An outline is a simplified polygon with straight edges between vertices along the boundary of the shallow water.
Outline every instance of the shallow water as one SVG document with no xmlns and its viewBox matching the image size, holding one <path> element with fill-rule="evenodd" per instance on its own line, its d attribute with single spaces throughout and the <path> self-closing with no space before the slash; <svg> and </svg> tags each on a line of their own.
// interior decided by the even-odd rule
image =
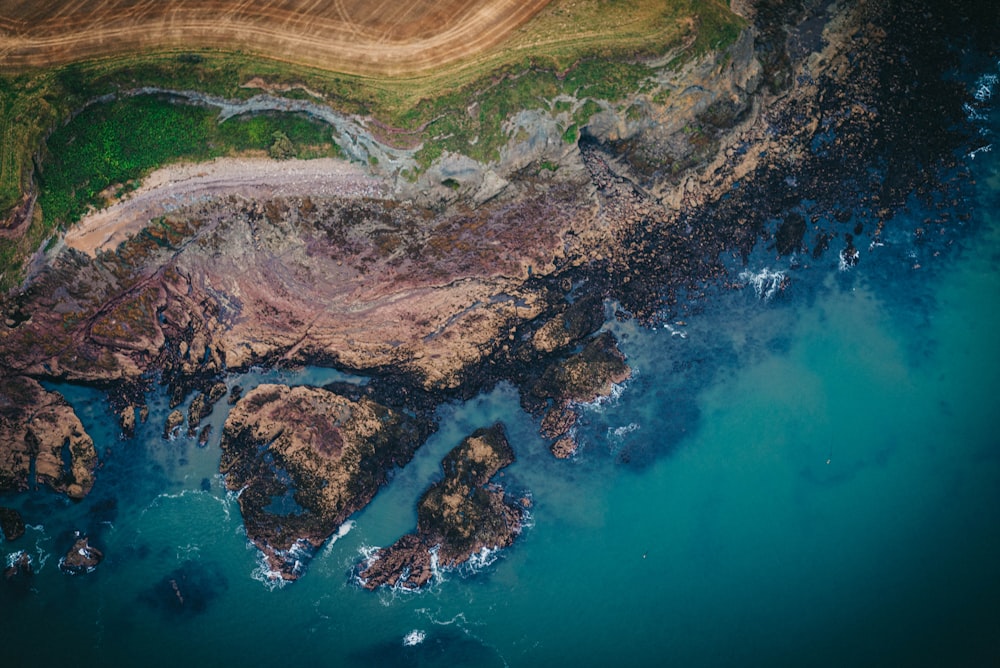
<svg viewBox="0 0 1000 668">
<path fill-rule="evenodd" d="M 165 396 L 151 396 L 151 420 L 129 441 L 121 440 L 98 392 L 63 387 L 98 446 L 104 464 L 91 497 L 76 505 L 43 490 L 2 500 L 20 508 L 31 528 L 19 542 L 0 545 L 4 559 L 23 548 L 33 555 L 38 572 L 27 592 L 1 586 L 3 665 L 275 665 L 290 662 L 358 666 L 735 665 L 996 665 L 1000 660 L 1000 448 L 994 415 L 1000 390 L 999 312 L 1000 296 L 1000 168 L 995 152 L 967 159 L 978 185 L 973 217 L 955 245 L 935 259 L 903 237 L 870 252 L 856 268 L 841 273 L 834 258 L 807 271 L 791 271 L 791 285 L 767 302 L 749 288 L 719 295 L 687 324 L 652 330 L 611 322 L 636 373 L 616 398 L 583 410 L 580 453 L 568 462 L 553 460 L 510 386 L 440 410 L 440 429 L 337 540 L 318 552 L 301 581 L 278 589 L 263 581 L 259 555 L 247 543 L 236 504 L 217 474 L 224 400 L 209 419 L 216 435 L 205 449 L 184 437 L 165 442 L 158 431 L 168 411 Z M 514 546 L 477 572 L 447 572 L 423 593 L 364 591 L 353 582 L 352 570 L 370 546 L 386 545 L 414 527 L 416 498 L 440 473 L 439 460 L 469 432 L 502 420 L 519 459 L 503 476 L 510 491 L 531 493 L 531 523 Z M 108 557 L 92 575 L 71 577 L 58 572 L 57 559 L 72 543 L 74 530 L 87 531 Z M 322 384 L 340 377 L 284 372 L 278 381 Z M 183 610 L 174 604 L 170 579 L 184 583 L 189 597 Z M 245 388 L 277 378 L 273 372 L 238 379 Z M 755 272 L 767 264 L 763 256 L 750 262 Z"/>
</svg>

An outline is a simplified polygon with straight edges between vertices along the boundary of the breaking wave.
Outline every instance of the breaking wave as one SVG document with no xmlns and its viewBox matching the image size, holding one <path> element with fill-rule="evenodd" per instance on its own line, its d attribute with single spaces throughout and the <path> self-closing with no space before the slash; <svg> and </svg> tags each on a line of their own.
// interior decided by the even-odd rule
<svg viewBox="0 0 1000 668">
<path fill-rule="evenodd" d="M 404 635 L 402 641 L 403 647 L 412 647 L 421 644 L 426 638 L 426 631 L 415 629 Z"/>
<path fill-rule="evenodd" d="M 324 556 L 327 556 L 331 553 L 333 545 L 340 539 L 344 537 L 354 528 L 355 524 L 354 520 L 349 520 L 340 525 L 340 526 L 336 532 L 329 538 L 323 552 Z"/>
<path fill-rule="evenodd" d="M 778 270 L 773 270 L 766 267 L 757 272 L 753 272 L 749 270 L 745 270 L 739 274 L 739 279 L 748 287 L 752 287 L 757 297 L 766 302 L 770 301 L 775 295 L 786 287 L 788 279 L 784 271 Z"/>
<path fill-rule="evenodd" d="M 994 92 L 1000 80 L 1000 76 L 996 73 L 985 73 L 976 80 L 972 88 L 972 96 L 975 102 L 962 104 L 968 122 L 978 127 L 978 132 L 982 139 L 982 144 L 967 153 L 967 158 L 974 159 L 981 153 L 990 153 L 993 149 L 993 143 L 990 139 L 992 132 L 988 125 Z M 998 61 L 996 69 L 1000 70 L 1000 61 Z"/>
</svg>

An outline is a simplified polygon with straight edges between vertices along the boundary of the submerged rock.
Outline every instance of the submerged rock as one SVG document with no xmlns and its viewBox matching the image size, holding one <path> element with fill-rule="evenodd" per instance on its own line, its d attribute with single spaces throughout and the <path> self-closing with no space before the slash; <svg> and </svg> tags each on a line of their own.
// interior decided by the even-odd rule
<svg viewBox="0 0 1000 668">
<path fill-rule="evenodd" d="M 147 605 L 169 615 L 181 615 L 190 616 L 204 612 L 213 601 L 228 589 L 228 582 L 222 570 L 217 564 L 188 560 L 176 569 L 165 575 L 153 586 L 140 595 L 140 600 Z"/>
<path fill-rule="evenodd" d="M 6 583 L 18 589 L 25 590 L 29 586 L 29 582 L 34 573 L 33 562 L 32 558 L 27 552 L 22 550 L 10 555 L 7 566 L 4 570 L 4 579 Z"/>
<path fill-rule="evenodd" d="M 80 536 L 59 563 L 60 570 L 64 573 L 74 575 L 93 572 L 105 556 L 99 549 L 89 545 L 88 537 Z"/>
<path fill-rule="evenodd" d="M 3 534 L 6 541 L 10 542 L 19 539 L 25 532 L 25 524 L 20 514 L 17 510 L 6 507 L 0 507 L 0 530 Z"/>
<path fill-rule="evenodd" d="M 443 567 L 454 567 L 463 564 L 482 552 L 508 547 L 520 533 L 525 505 L 520 501 L 507 498 L 502 487 L 490 483 L 491 478 L 514 461 L 514 453 L 507 439 L 502 425 L 498 423 L 492 427 L 477 430 L 449 453 L 441 463 L 446 476 L 427 490 L 418 503 L 418 524 L 416 534 L 406 534 L 390 547 L 379 550 L 362 568 L 358 578 L 368 590 L 384 585 L 415 589 L 421 587 L 432 578 L 435 561 Z"/>
</svg>

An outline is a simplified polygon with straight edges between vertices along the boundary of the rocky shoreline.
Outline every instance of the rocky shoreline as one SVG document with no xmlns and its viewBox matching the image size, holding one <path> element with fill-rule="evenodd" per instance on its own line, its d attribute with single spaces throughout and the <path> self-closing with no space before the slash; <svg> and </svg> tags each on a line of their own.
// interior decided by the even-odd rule
<svg viewBox="0 0 1000 668">
<path fill-rule="evenodd" d="M 169 190 L 160 191 L 155 218 L 116 247 L 97 243 L 54 251 L 22 292 L 5 300 L 0 356 L 0 493 L 24 491 L 40 483 L 79 499 L 95 485 L 96 450 L 70 405 L 38 381 L 83 383 L 105 390 L 128 438 L 145 411 L 145 393 L 162 382 L 174 408 L 196 395 L 187 415 L 175 410 L 164 432 L 207 438 L 199 423 L 224 393 L 226 375 L 251 368 L 311 364 L 363 375 L 370 381 L 359 387 L 298 388 L 267 384 L 230 397 L 233 405 L 223 431 L 221 471 L 238 498 L 249 538 L 264 554 L 273 578 L 296 579 L 310 555 L 353 513 L 368 504 L 396 466 L 404 466 L 434 428 L 434 409 L 446 401 L 472 397 L 504 380 L 513 384 L 558 458 L 573 454 L 576 405 L 610 394 L 631 372 L 605 322 L 610 314 L 649 323 L 687 315 L 714 289 L 741 288 L 726 266 L 762 244 L 779 256 L 818 262 L 828 250 L 858 261 L 860 248 L 877 243 L 908 195 L 927 196 L 948 186 L 928 180 L 931 167 L 952 164 L 961 133 L 940 130 L 940 114 L 955 114 L 963 101 L 954 85 L 920 93 L 937 105 L 927 110 L 905 90 L 907 67 L 948 67 L 939 43 L 914 44 L 904 38 L 917 14 L 865 6 L 786 2 L 778 20 L 758 7 L 758 24 L 725 54 L 714 54 L 668 75 L 672 92 L 663 104 L 637 92 L 635 118 L 606 106 L 572 147 L 552 143 L 553 118 L 524 112 L 512 121 L 512 140 L 497 163 L 481 166 L 448 154 L 411 185 L 388 172 L 361 176 L 346 168 L 366 189 L 345 194 L 272 189 L 247 198 L 236 189 L 214 186 L 166 211 Z M 419 586 L 428 580 L 431 555 L 453 566 L 480 550 L 511 544 L 522 512 L 488 481 L 514 455 L 499 426 L 475 433 L 445 459 L 446 478 L 421 498 L 418 528 L 358 572 L 365 585 Z M 443 511 L 446 497 L 466 502 L 474 527 Z M 851 187 L 829 191 L 834 169 Z M 854 218 L 861 204 L 878 219 Z"/>
<path fill-rule="evenodd" d="M 415 533 L 407 534 L 388 547 L 377 551 L 359 566 L 357 578 L 363 587 L 373 589 L 382 586 L 418 589 L 432 580 L 436 568 L 454 568 L 467 562 L 476 555 L 509 547 L 520 533 L 527 501 L 508 499 L 503 488 L 491 480 L 504 468 L 513 463 L 515 456 L 501 423 L 475 431 L 447 455 L 441 464 L 446 476 L 424 492 L 417 505 L 418 525 Z"/>
</svg>

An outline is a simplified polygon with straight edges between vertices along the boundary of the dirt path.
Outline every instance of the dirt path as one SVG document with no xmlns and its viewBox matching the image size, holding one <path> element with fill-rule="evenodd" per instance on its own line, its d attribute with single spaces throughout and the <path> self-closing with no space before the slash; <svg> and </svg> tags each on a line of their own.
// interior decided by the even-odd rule
<svg viewBox="0 0 1000 668">
<path fill-rule="evenodd" d="M 370 175 L 364 167 L 334 159 L 276 161 L 265 158 L 220 158 L 210 162 L 178 164 L 160 169 L 148 176 L 140 187 L 122 200 L 106 208 L 87 215 L 67 232 L 64 241 L 67 246 L 94 256 L 100 250 L 110 250 L 145 227 L 152 219 L 196 202 L 230 194 L 251 198 L 302 196 L 337 197 L 385 197 L 389 191 L 383 180 Z"/>
<path fill-rule="evenodd" d="M 0 69 L 45 66 L 142 50 L 209 47 L 246 50 L 271 57 L 350 73 L 370 75 L 399 75 L 433 68 L 496 45 L 548 4 L 551 0 L 411 0 L 388 12 L 377 11 L 383 3 L 354 0 L 320 4 L 305 0 L 272 0 L 251 5 L 224 0 L 204 2 L 177 0 L 168 3 L 145 0 L 108 0 L 90 5 L 67 0 L 46 3 L 18 3 L 0 10 Z"/>
</svg>

